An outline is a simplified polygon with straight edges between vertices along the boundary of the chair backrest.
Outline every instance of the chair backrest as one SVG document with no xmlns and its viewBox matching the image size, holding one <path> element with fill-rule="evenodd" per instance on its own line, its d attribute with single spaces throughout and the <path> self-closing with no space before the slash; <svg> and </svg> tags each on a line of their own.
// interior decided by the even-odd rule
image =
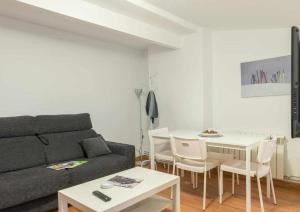
<svg viewBox="0 0 300 212">
<path fill-rule="evenodd" d="M 169 135 L 169 131 L 168 128 L 159 128 L 161 129 L 149 130 L 148 132 L 149 140 L 150 144 L 152 144 L 154 148 L 154 152 L 161 152 L 167 150 L 171 150 L 170 144 L 170 140 L 169 139 L 161 138 L 157 138 L 153 136 L 156 135 L 161 134 L 165 135 Z"/>
<path fill-rule="evenodd" d="M 260 142 L 258 150 L 257 158 L 257 162 L 262 163 L 269 163 L 271 160 L 273 155 L 276 150 L 277 138 L 275 137 L 271 137 L 269 138 L 264 140 Z"/>
<path fill-rule="evenodd" d="M 171 136 L 171 144 L 173 155 L 174 155 L 178 157 L 186 159 L 201 160 L 206 160 L 207 158 L 207 146 L 205 140 L 201 139 L 190 139 L 175 137 Z"/>
<path fill-rule="evenodd" d="M 149 130 L 148 133 L 149 138 L 156 134 L 162 134 L 167 133 L 165 134 L 169 133 L 169 132 L 168 128 L 158 128 L 160 129 Z"/>
</svg>

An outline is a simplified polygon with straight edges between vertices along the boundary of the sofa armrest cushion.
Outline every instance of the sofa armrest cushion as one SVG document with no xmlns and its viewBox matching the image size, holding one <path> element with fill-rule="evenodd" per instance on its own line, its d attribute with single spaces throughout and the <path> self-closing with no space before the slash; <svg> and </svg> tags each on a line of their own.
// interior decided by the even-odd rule
<svg viewBox="0 0 300 212">
<path fill-rule="evenodd" d="M 113 142 L 109 141 L 106 141 L 107 144 L 109 148 L 112 152 L 112 153 L 122 155 L 127 157 L 128 161 L 128 168 L 131 168 L 135 166 L 135 146 L 133 145 L 118 143 Z"/>
</svg>

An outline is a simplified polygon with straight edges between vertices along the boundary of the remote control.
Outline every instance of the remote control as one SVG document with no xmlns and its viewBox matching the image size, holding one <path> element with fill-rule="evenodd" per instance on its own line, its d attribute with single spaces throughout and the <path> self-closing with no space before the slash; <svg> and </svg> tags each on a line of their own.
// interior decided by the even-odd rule
<svg viewBox="0 0 300 212">
<path fill-rule="evenodd" d="M 111 200 L 112 199 L 101 192 L 96 190 L 97 191 L 93 191 L 93 195 L 94 195 L 99 198 L 105 202 L 107 202 Z"/>
</svg>

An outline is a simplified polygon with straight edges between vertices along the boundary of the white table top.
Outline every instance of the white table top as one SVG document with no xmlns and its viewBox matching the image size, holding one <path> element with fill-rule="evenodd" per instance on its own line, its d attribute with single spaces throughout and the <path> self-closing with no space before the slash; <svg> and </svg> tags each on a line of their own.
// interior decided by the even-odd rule
<svg viewBox="0 0 300 212">
<path fill-rule="evenodd" d="M 171 135 L 177 137 L 189 139 L 195 139 L 200 138 L 205 139 L 207 143 L 210 143 L 222 145 L 227 145 L 245 147 L 252 146 L 256 144 L 265 139 L 266 139 L 267 135 L 250 133 L 225 132 L 223 133 L 221 132 L 222 136 L 220 137 L 201 137 L 200 135 L 201 131 L 181 130 L 177 130 L 175 131 L 171 131 L 168 133 L 159 133 L 155 135 L 152 136 L 154 137 L 165 138 L 169 138 Z"/>
<path fill-rule="evenodd" d="M 86 207 L 91 209 L 91 211 L 106 211 L 110 210 L 114 211 L 118 211 L 124 207 L 124 204 L 129 206 L 146 198 L 155 194 L 160 191 L 173 185 L 179 181 L 179 177 L 169 174 L 139 167 L 136 167 L 131 169 L 104 177 L 59 191 L 63 195 L 78 202 Z M 101 189 L 100 186 L 101 184 L 116 175 L 119 175 L 127 177 L 143 179 L 143 182 L 142 182 L 133 188 L 126 188 L 115 186 L 110 189 Z M 112 198 L 110 202 L 104 202 L 93 195 L 92 192 L 98 190 Z"/>
</svg>

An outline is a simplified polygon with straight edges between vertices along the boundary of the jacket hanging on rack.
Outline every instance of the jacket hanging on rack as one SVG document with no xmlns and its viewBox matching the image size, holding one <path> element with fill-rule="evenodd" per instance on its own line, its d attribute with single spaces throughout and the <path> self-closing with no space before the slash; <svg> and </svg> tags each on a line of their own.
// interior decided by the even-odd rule
<svg viewBox="0 0 300 212">
<path fill-rule="evenodd" d="M 157 118 L 158 118 L 158 108 L 156 98 L 154 93 L 151 89 L 151 92 L 150 90 L 147 97 L 146 106 L 146 112 L 150 119 L 151 119 L 152 123 L 154 123 L 154 119 Z"/>
</svg>

